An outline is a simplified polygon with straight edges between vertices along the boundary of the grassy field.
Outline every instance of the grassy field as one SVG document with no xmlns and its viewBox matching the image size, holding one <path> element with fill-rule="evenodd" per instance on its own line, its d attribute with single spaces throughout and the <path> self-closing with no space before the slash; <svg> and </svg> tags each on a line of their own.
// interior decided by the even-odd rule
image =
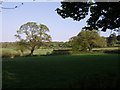
<svg viewBox="0 0 120 90">
<path fill-rule="evenodd" d="M 91 88 L 89 87 L 96 88 L 114 88 L 119 87 L 120 89 L 119 65 L 118 61 L 119 62 L 118 58 L 119 58 L 118 54 L 105 54 L 103 55 L 97 54 L 93 55 L 73 55 L 45 56 L 22 57 L 16 58 L 10 59 L 12 58 L 4 58 L 2 62 L 3 70 L 3 88 L 82 88 Z"/>
<path fill-rule="evenodd" d="M 12 57 L 18 57 L 20 54 L 18 50 L 10 48 L 0 48 L 0 51 L 2 51 L 2 56 L 5 57 L 11 58 Z M 42 55 L 51 54 L 53 50 L 53 49 L 36 49 L 33 54 L 36 55 Z M 93 52 L 94 50 L 98 51 L 103 50 L 101 51 L 108 50 L 116 50 L 120 49 L 119 47 L 108 47 L 106 48 L 93 48 Z M 57 48 L 59 49 L 54 49 L 56 50 L 70 50 L 70 48 Z M 30 54 L 30 50 L 26 50 L 25 52 L 24 50 L 24 54 L 25 56 L 29 54 Z M 83 52 L 78 53 L 81 54 L 85 54 L 86 52 L 85 53 Z M 101 55 L 101 52 L 100 53 Z M 89 54 L 90 54 L 90 53 L 89 52 Z"/>
<path fill-rule="evenodd" d="M 120 47 L 108 47 L 104 48 L 93 48 L 93 50 L 116 50 L 120 49 Z"/>
<path fill-rule="evenodd" d="M 18 50 L 9 48 L 0 48 L 0 51 L 2 51 L 2 56 L 8 57 L 11 58 L 13 56 L 19 56 L 20 54 Z M 45 55 L 52 52 L 54 50 L 52 49 L 37 49 L 34 51 L 34 55 Z M 31 53 L 29 52 L 31 51 L 27 50 L 25 52 L 24 50 L 24 55 L 27 55 Z"/>
</svg>

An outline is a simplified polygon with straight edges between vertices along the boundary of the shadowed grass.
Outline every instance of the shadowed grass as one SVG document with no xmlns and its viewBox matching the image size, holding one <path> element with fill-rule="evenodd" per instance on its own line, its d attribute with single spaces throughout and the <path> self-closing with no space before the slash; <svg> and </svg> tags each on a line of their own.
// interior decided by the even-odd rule
<svg viewBox="0 0 120 90">
<path fill-rule="evenodd" d="M 102 88 L 106 87 L 113 88 L 117 87 L 118 83 L 120 83 L 120 82 L 116 81 L 119 79 L 119 73 L 118 75 L 119 67 L 118 58 L 119 58 L 118 54 L 106 54 L 102 55 L 71 55 L 51 56 L 45 56 L 27 57 L 23 57 L 11 59 L 3 59 L 3 88 L 72 88 L 81 87 L 85 88 L 89 87 Z"/>
</svg>

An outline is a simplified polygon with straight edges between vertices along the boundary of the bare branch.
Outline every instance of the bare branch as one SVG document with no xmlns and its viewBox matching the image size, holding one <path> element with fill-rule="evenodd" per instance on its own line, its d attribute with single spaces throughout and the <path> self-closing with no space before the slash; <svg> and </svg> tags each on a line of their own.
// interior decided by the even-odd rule
<svg viewBox="0 0 120 90">
<path fill-rule="evenodd" d="M 22 3 L 14 7 L 1 7 L 1 9 L 15 9 L 20 7 L 24 4 Z M 1 0 L 0 4 L 4 3 L 2 2 Z"/>
</svg>

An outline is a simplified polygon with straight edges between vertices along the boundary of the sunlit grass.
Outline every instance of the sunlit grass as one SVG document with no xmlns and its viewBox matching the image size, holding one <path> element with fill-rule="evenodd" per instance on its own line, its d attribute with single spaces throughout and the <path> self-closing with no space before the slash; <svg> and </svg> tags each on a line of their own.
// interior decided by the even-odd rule
<svg viewBox="0 0 120 90">
<path fill-rule="evenodd" d="M 1 52 L 2 51 L 1 55 L 2 53 L 2 56 L 9 56 L 7 57 L 14 56 L 19 56 L 20 54 L 20 52 L 18 50 L 9 48 L 0 48 Z M 33 54 L 34 55 L 44 55 L 49 54 L 54 50 L 52 49 L 36 49 Z M 30 54 L 30 50 L 25 50 L 24 53 L 24 55 L 26 55 Z"/>
<path fill-rule="evenodd" d="M 34 55 L 44 55 L 52 53 L 53 49 L 38 49 L 34 51 Z"/>
<path fill-rule="evenodd" d="M 104 48 L 94 48 L 91 50 L 116 50 L 120 49 L 120 47 L 108 47 Z"/>
</svg>

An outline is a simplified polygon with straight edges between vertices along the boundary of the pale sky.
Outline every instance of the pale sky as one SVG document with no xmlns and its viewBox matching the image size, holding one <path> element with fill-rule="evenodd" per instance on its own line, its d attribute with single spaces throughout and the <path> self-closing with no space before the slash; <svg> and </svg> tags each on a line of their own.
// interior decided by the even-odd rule
<svg viewBox="0 0 120 90">
<path fill-rule="evenodd" d="M 45 24 L 50 30 L 49 34 L 51 35 L 52 39 L 52 41 L 68 41 L 69 39 L 70 38 L 76 35 L 81 31 L 82 27 L 86 25 L 86 21 L 89 16 L 83 20 L 79 21 L 72 21 L 74 20 L 70 18 L 64 19 L 60 16 L 59 16 L 55 10 L 60 7 L 60 2 L 24 2 L 24 5 L 16 9 L 5 9 L 0 12 L 0 15 L 2 12 L 2 40 L 0 42 L 12 42 L 16 41 L 16 38 L 13 36 L 15 35 L 17 30 L 18 30 L 20 26 L 28 22 L 37 22 L 39 24 Z M 7 7 L 13 7 L 17 5 L 20 5 L 20 2 L 7 2 L 2 4 L 4 5 L 2 6 Z M 109 30 L 108 32 L 100 32 L 100 35 L 103 36 L 109 36 L 110 34 Z"/>
</svg>

